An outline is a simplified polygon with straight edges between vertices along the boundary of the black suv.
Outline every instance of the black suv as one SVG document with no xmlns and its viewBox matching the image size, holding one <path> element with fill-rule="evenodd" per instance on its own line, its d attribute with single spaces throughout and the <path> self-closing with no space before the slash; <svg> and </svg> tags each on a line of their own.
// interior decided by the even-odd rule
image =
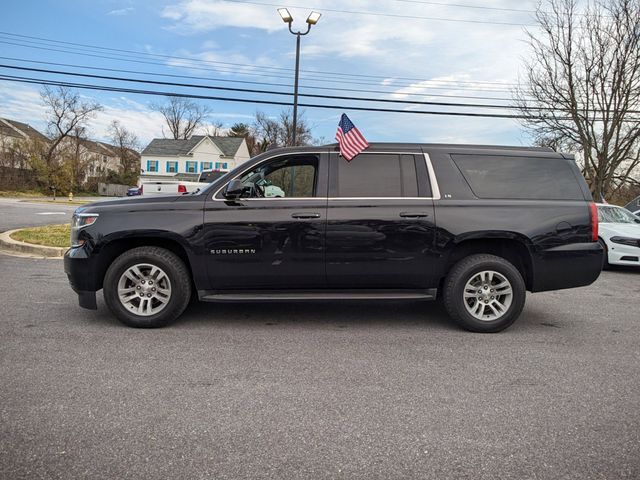
<svg viewBox="0 0 640 480">
<path fill-rule="evenodd" d="M 96 291 L 102 288 L 107 305 L 122 322 L 133 327 L 159 327 L 177 319 L 194 296 L 203 301 L 273 301 L 363 299 L 442 299 L 450 316 L 465 329 L 481 332 L 497 332 L 511 325 L 523 309 L 526 293 L 590 285 L 600 274 L 603 257 L 597 234 L 597 212 L 586 184 L 572 157 L 546 149 L 428 144 L 374 144 L 350 162 L 340 156 L 335 145 L 274 150 L 255 157 L 196 193 L 181 196 L 121 199 L 79 207 L 73 217 L 71 249 L 65 255 L 65 270 L 82 307 L 96 309 Z"/>
</svg>

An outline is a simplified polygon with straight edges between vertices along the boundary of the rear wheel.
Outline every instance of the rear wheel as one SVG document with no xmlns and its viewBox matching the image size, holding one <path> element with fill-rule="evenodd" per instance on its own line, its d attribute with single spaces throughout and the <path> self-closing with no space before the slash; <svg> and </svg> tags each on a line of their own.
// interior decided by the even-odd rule
<svg viewBox="0 0 640 480">
<path fill-rule="evenodd" d="M 462 259 L 452 268 L 445 280 L 443 291 L 443 297 L 445 308 L 453 320 L 465 329 L 476 332 L 488 333 L 501 331 L 511 325 L 518 317 L 523 309 L 526 295 L 526 288 L 520 272 L 509 262 L 503 258 L 486 254 L 476 254 Z"/>
<path fill-rule="evenodd" d="M 104 295 L 106 303 L 114 315 L 126 325 L 139 328 L 152 328 L 164 326 L 173 321 L 183 312 L 189 302 L 191 294 L 191 284 L 189 272 L 180 258 L 168 250 L 157 247 L 140 247 L 128 251 L 116 258 L 107 271 L 104 281 Z"/>
</svg>

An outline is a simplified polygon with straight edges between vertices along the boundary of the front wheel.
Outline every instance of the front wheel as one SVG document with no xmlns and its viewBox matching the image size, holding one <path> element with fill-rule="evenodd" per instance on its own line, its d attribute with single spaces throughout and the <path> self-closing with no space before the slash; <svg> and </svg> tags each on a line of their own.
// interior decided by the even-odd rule
<svg viewBox="0 0 640 480">
<path fill-rule="evenodd" d="M 191 282 L 189 272 L 180 258 L 170 251 L 157 247 L 138 247 L 121 254 L 110 266 L 105 276 L 103 284 L 105 301 L 112 312 L 121 322 L 131 327 L 144 328 L 153 328 L 165 326 L 176 319 L 187 307 L 191 294 Z"/>
<path fill-rule="evenodd" d="M 489 333 L 498 332 L 510 326 L 519 316 L 524 306 L 526 294 L 526 288 L 520 272 L 509 262 L 503 258 L 487 254 L 476 254 L 464 258 L 454 265 L 445 280 L 443 294 L 445 308 L 452 319 L 462 327 L 473 332 Z"/>
</svg>

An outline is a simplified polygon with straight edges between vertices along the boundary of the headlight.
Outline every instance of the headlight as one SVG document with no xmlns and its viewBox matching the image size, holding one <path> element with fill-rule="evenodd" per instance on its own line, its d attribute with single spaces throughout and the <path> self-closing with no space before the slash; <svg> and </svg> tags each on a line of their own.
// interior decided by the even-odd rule
<svg viewBox="0 0 640 480">
<path fill-rule="evenodd" d="M 84 228 L 93 224 L 96 222 L 99 215 L 98 214 L 84 213 L 75 213 L 72 218 L 71 229 L 71 247 L 76 248 L 81 246 L 84 244 L 84 240 L 80 240 L 79 237 L 80 231 Z"/>
<path fill-rule="evenodd" d="M 627 237 L 620 237 L 616 236 L 610 238 L 610 241 L 614 243 L 626 245 L 636 247 L 640 247 L 640 239 L 631 238 Z"/>
</svg>

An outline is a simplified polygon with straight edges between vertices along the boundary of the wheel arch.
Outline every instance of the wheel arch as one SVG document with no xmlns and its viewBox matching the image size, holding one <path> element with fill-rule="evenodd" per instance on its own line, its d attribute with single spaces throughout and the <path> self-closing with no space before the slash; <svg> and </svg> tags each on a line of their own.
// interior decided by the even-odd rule
<svg viewBox="0 0 640 480">
<path fill-rule="evenodd" d="M 98 261 L 95 274 L 98 281 L 97 289 L 102 288 L 104 279 L 108 268 L 115 259 L 126 251 L 139 247 L 148 246 L 163 248 L 172 252 L 182 260 L 189 273 L 192 284 L 192 288 L 195 288 L 195 282 L 194 273 L 188 249 L 182 243 L 179 239 L 169 235 L 158 235 L 157 233 L 152 236 L 141 234 L 132 233 L 125 236 L 119 236 L 103 243 L 98 252 Z"/>
<path fill-rule="evenodd" d="M 443 275 L 440 280 L 441 286 L 447 274 L 458 261 L 470 255 L 483 253 L 495 255 L 506 259 L 518 269 L 525 283 L 527 290 L 531 290 L 533 283 L 533 261 L 531 253 L 531 242 L 525 237 L 516 233 L 508 232 L 475 232 L 455 239 L 452 244 Z"/>
</svg>

